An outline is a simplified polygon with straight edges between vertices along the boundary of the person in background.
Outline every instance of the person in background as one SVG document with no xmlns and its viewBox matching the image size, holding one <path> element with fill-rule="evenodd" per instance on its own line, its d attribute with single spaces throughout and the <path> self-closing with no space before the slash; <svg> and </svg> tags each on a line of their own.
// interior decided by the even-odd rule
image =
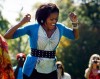
<svg viewBox="0 0 100 79">
<path fill-rule="evenodd" d="M 8 46 L 8 45 L 4 37 L 0 34 L 0 79 L 15 79 L 14 74 L 14 72 L 12 66 L 11 60 L 9 55 Z"/>
<path fill-rule="evenodd" d="M 85 71 L 85 78 L 88 79 L 100 79 L 100 55 L 96 54 L 92 54 L 94 55 L 90 55 L 92 56 L 90 57 L 88 67 Z"/>
<path fill-rule="evenodd" d="M 71 75 L 68 73 L 64 71 L 64 67 L 61 61 L 57 61 L 56 63 L 57 67 L 57 71 L 58 79 L 71 79 Z"/>
<path fill-rule="evenodd" d="M 23 75 L 22 70 L 24 62 L 26 58 L 26 55 L 23 53 L 18 53 L 16 56 L 17 62 L 17 66 L 15 66 L 13 67 L 14 71 L 15 79 L 23 79 Z"/>
<path fill-rule="evenodd" d="M 69 28 L 63 24 L 58 22 L 59 13 L 59 9 L 58 8 L 55 4 L 51 3 L 47 3 L 45 4 L 40 5 L 36 12 L 35 17 L 35 18 L 37 22 L 38 23 L 34 23 L 30 25 L 23 25 L 26 24 L 28 22 L 30 22 L 31 16 L 32 15 L 28 14 L 16 25 L 12 27 L 5 33 L 4 37 L 7 39 L 14 39 L 20 37 L 24 35 L 28 35 L 29 36 L 30 46 L 31 53 L 29 54 L 28 54 L 23 67 L 23 79 L 57 79 L 57 75 L 56 60 L 56 49 L 59 43 L 62 36 L 63 36 L 72 40 L 78 39 L 79 38 L 78 23 L 78 19 L 76 14 L 74 13 L 70 13 L 69 15 L 71 22 L 72 20 L 73 29 Z"/>
</svg>

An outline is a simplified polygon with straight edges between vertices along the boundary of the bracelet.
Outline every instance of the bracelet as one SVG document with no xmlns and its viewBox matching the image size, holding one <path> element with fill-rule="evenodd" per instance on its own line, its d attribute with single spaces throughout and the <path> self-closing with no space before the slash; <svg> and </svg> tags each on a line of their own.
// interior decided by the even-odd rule
<svg viewBox="0 0 100 79">
<path fill-rule="evenodd" d="M 76 22 L 72 22 L 72 24 L 79 24 L 79 22 L 77 20 Z"/>
<path fill-rule="evenodd" d="M 73 29 L 78 29 L 78 26 L 73 26 Z"/>
<path fill-rule="evenodd" d="M 77 24 L 73 24 L 72 23 L 73 27 L 77 27 L 79 25 Z"/>
<path fill-rule="evenodd" d="M 79 22 L 73 22 L 72 21 L 73 29 L 78 29 L 78 26 Z"/>
<path fill-rule="evenodd" d="M 78 22 L 72 22 L 72 25 L 78 25 L 80 23 Z"/>
</svg>

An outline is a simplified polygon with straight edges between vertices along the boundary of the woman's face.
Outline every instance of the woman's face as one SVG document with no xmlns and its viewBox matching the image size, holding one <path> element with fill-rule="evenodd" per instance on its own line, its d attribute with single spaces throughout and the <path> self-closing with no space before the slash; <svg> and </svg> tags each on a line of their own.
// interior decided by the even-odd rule
<svg viewBox="0 0 100 79">
<path fill-rule="evenodd" d="M 58 19 L 59 13 L 55 12 L 56 13 L 51 13 L 50 16 L 49 16 L 44 24 L 45 27 L 49 30 L 51 30 L 55 28 L 55 24 L 57 23 Z"/>
<path fill-rule="evenodd" d="M 93 62 L 93 66 L 94 66 L 97 65 L 95 66 L 99 65 L 100 61 L 99 57 L 93 57 L 92 62 Z"/>
<path fill-rule="evenodd" d="M 62 73 L 62 65 L 58 65 L 57 67 L 57 71 L 60 73 Z"/>
</svg>

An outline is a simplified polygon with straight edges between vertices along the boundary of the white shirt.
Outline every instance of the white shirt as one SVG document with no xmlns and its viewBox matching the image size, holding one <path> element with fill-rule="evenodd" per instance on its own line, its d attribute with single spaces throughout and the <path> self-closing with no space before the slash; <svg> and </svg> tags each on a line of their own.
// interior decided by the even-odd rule
<svg viewBox="0 0 100 79">
<path fill-rule="evenodd" d="M 71 78 L 70 74 L 66 73 L 65 71 L 63 77 L 60 72 L 60 74 L 58 74 L 58 79 L 71 79 Z"/>
<path fill-rule="evenodd" d="M 59 32 L 58 28 L 57 28 L 50 38 L 48 38 L 46 33 L 44 29 L 40 26 L 39 28 L 38 35 L 38 49 L 41 50 L 53 51 L 57 45 L 59 41 Z M 34 68 L 38 71 L 36 72 L 45 73 L 49 73 L 55 70 L 56 70 L 56 64 L 55 66 L 56 59 L 54 58 L 43 58 L 39 57 L 37 60 L 36 67 Z"/>
<path fill-rule="evenodd" d="M 62 79 L 71 79 L 71 78 L 70 74 L 69 74 L 65 72 L 64 73 L 64 77 L 63 75 Z"/>
</svg>

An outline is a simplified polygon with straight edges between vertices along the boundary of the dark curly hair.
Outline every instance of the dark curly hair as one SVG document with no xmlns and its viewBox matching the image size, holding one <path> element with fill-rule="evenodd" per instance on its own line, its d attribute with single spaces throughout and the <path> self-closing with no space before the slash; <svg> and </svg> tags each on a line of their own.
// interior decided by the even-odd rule
<svg viewBox="0 0 100 79">
<path fill-rule="evenodd" d="M 58 8 L 55 4 L 51 3 L 47 3 L 49 4 L 42 4 L 37 10 L 35 16 L 35 18 L 40 25 L 43 25 L 48 17 L 49 17 L 51 13 L 57 13 L 55 12 L 59 13 L 59 9 Z"/>
</svg>

